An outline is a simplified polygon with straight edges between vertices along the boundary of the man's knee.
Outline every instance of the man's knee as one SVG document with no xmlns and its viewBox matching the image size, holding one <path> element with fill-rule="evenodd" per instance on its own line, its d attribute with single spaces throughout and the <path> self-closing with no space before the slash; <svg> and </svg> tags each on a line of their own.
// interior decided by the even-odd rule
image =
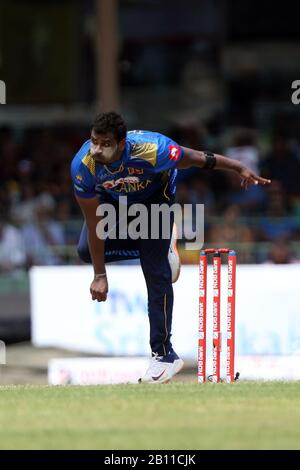
<svg viewBox="0 0 300 470">
<path fill-rule="evenodd" d="M 158 293 L 168 290 L 172 287 L 172 277 L 171 270 L 169 264 L 165 266 L 164 265 L 164 269 L 157 269 L 157 267 L 153 268 L 152 266 L 142 266 L 144 276 L 148 288 L 150 288 L 152 293 L 154 291 Z"/>
</svg>

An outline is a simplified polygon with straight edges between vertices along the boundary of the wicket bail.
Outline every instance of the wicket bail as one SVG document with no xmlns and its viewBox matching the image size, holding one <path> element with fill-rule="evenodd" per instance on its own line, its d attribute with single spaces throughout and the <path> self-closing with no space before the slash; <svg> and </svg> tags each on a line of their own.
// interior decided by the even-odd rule
<svg viewBox="0 0 300 470">
<path fill-rule="evenodd" d="M 200 252 L 200 275 L 199 298 L 199 328 L 198 351 L 198 382 L 203 384 L 206 380 L 206 355 L 207 325 L 207 275 L 208 255 L 213 253 L 213 368 L 212 381 L 216 383 L 220 382 L 221 356 L 222 335 L 221 334 L 221 254 L 224 253 L 228 255 L 228 287 L 227 310 L 227 340 L 226 363 L 226 381 L 230 383 L 235 381 L 234 367 L 235 351 L 235 306 L 236 284 L 236 252 L 228 249 L 207 249 Z"/>
</svg>

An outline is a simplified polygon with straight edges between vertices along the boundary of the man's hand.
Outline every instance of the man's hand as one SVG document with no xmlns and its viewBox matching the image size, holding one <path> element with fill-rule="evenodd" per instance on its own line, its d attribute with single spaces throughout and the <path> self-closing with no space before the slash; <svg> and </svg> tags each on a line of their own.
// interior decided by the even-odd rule
<svg viewBox="0 0 300 470">
<path fill-rule="evenodd" d="M 248 189 L 249 185 L 253 184 L 255 185 L 259 184 L 263 185 L 270 184 L 271 180 L 263 178 L 257 175 L 252 171 L 246 167 L 242 167 L 242 168 L 239 172 L 239 174 L 242 180 L 241 183 L 242 189 L 243 187 L 246 191 Z"/>
<path fill-rule="evenodd" d="M 97 300 L 98 302 L 105 301 L 106 301 L 107 297 L 108 289 L 108 284 L 107 279 L 106 277 L 102 277 L 98 279 L 94 279 L 90 287 L 90 291 L 92 296 L 92 300 Z"/>
<path fill-rule="evenodd" d="M 253 184 L 255 185 L 260 184 L 265 185 L 271 183 L 271 180 L 263 178 L 257 175 L 248 168 L 242 165 L 239 161 L 216 154 L 213 154 L 215 158 L 215 164 L 214 169 L 223 170 L 230 170 L 236 172 L 240 175 L 242 180 L 241 185 L 243 189 L 248 189 L 249 185 Z M 183 147 L 184 154 L 182 158 L 176 168 L 183 169 L 193 167 L 205 168 L 206 159 L 205 156 L 205 152 Z"/>
</svg>

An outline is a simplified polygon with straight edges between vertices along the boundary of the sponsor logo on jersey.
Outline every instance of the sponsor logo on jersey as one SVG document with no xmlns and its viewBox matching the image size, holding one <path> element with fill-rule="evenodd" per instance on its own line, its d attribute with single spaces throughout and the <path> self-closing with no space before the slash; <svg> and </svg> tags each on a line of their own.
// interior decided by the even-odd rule
<svg viewBox="0 0 300 470">
<path fill-rule="evenodd" d="M 125 183 L 137 183 L 139 182 L 139 178 L 137 177 L 123 177 L 125 178 L 120 178 L 116 180 L 109 180 L 102 183 L 102 186 L 106 189 L 111 189 L 115 188 L 115 187 Z"/>
<path fill-rule="evenodd" d="M 168 146 L 169 150 L 169 153 L 168 158 L 173 161 L 178 161 L 180 156 L 181 150 L 179 146 L 177 145 L 170 145 Z"/>
<path fill-rule="evenodd" d="M 127 171 L 128 169 L 128 173 L 129 175 L 136 174 L 143 174 L 144 172 L 144 170 L 143 169 L 133 168 L 128 168 Z"/>
<path fill-rule="evenodd" d="M 102 183 L 98 185 L 106 190 L 112 190 L 119 193 L 129 193 L 139 191 L 146 189 L 148 185 L 152 183 L 152 180 L 147 179 L 142 181 L 137 177 L 123 177 L 125 178 L 120 178 L 116 180 L 109 180 Z"/>
</svg>

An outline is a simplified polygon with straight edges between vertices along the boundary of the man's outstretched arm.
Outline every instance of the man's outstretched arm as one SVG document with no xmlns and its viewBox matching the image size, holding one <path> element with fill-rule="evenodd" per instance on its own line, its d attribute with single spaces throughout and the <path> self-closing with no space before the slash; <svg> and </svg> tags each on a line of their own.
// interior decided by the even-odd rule
<svg viewBox="0 0 300 470">
<path fill-rule="evenodd" d="M 196 167 L 212 169 L 221 169 L 235 171 L 241 178 L 241 186 L 246 189 L 252 184 L 261 184 L 263 185 L 271 183 L 271 180 L 263 178 L 257 175 L 251 170 L 243 165 L 238 161 L 214 153 L 194 150 L 189 148 L 182 147 L 184 152 L 184 154 L 177 167 L 179 169 L 183 169 L 192 167 Z"/>
</svg>

